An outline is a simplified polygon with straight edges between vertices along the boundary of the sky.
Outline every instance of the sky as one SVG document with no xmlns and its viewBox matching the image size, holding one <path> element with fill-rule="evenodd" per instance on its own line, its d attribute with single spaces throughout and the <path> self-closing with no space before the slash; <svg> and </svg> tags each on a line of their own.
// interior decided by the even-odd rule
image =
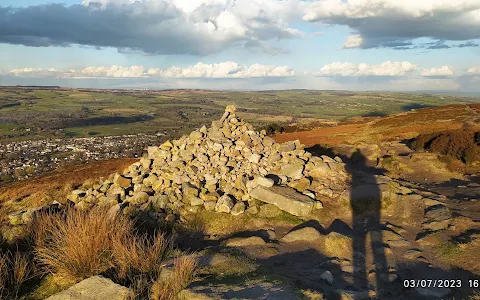
<svg viewBox="0 0 480 300">
<path fill-rule="evenodd" d="M 57 85 L 67 87 L 106 88 L 137 88 L 160 89 L 182 88 L 260 90 L 283 89 L 425 91 L 480 92 L 480 0 L 190 0 L 0 0 L 0 85 Z"/>
</svg>

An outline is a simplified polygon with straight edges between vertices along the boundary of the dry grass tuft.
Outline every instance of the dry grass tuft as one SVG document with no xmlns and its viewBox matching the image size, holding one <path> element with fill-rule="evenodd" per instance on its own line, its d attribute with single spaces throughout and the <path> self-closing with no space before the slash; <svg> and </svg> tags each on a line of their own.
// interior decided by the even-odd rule
<svg viewBox="0 0 480 300">
<path fill-rule="evenodd" d="M 30 277 L 33 273 L 32 266 L 28 257 L 26 254 L 21 254 L 19 251 L 14 254 L 9 253 L 0 255 L 0 299 L 16 298 L 24 282 L 30 279 Z"/>
<path fill-rule="evenodd" d="M 35 245 L 35 252 L 45 271 L 54 273 L 79 280 L 102 273 L 113 266 L 113 245 L 119 241 L 124 241 L 126 236 L 130 235 L 133 230 L 133 223 L 124 217 L 110 218 L 105 208 L 95 208 L 87 212 L 71 209 L 67 210 L 64 214 L 43 214 L 36 219 Z"/>
<path fill-rule="evenodd" d="M 131 279 L 140 273 L 151 277 L 156 275 L 159 271 L 162 260 L 170 254 L 172 250 L 172 241 L 163 234 L 158 234 L 152 239 L 145 235 L 138 237 L 132 234 L 124 235 L 123 239 L 117 239 L 113 240 L 113 253 L 114 261 L 118 268 L 118 276 L 122 279 Z"/>
<path fill-rule="evenodd" d="M 0 298 L 3 298 L 3 296 L 7 288 L 8 282 L 8 268 L 7 259 L 6 255 L 4 255 L 0 254 Z"/>
<path fill-rule="evenodd" d="M 195 258 L 191 256 L 184 256 L 179 258 L 175 259 L 174 264 L 174 270 L 172 276 L 167 280 L 163 280 L 159 279 L 155 281 L 152 285 L 150 298 L 153 300 L 172 300 L 177 298 L 178 294 L 192 282 L 194 278 L 197 266 L 197 262 Z"/>
<path fill-rule="evenodd" d="M 32 267 L 29 260 L 27 256 L 20 253 L 21 252 L 16 252 L 12 259 L 11 279 L 13 287 L 15 291 L 15 294 L 18 294 L 18 291 L 23 283 L 29 279 L 29 277 L 32 273 Z"/>
</svg>

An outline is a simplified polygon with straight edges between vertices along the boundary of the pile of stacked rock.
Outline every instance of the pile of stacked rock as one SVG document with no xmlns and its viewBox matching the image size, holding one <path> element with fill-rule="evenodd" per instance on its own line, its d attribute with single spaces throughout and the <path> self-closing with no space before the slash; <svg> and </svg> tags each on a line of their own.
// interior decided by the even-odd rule
<svg viewBox="0 0 480 300">
<path fill-rule="evenodd" d="M 148 147 L 148 156 L 133 164 L 122 174 L 112 174 L 108 179 L 99 181 L 90 188 L 75 190 L 68 197 L 77 207 L 86 208 L 96 205 L 115 206 L 126 214 L 141 211 L 150 208 L 158 213 L 177 212 L 186 209 L 192 211 L 202 209 L 235 215 L 246 213 L 256 214 L 262 203 L 274 204 L 286 212 L 299 216 L 308 215 L 313 209 L 322 207 L 322 201 L 338 197 L 344 192 L 348 178 L 344 164 L 340 158 L 316 157 L 305 151 L 303 146 L 297 141 L 278 144 L 263 131 L 257 133 L 251 125 L 235 117 L 235 106 L 227 106 L 224 114 L 220 120 L 212 122 L 211 128 L 204 127 L 176 140 L 168 141 L 157 147 Z"/>
</svg>

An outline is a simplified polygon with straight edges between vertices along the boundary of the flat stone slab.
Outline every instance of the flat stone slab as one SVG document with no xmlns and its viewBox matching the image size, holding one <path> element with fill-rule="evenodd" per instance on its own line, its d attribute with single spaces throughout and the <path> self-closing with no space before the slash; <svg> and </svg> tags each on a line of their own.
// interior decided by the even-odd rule
<svg viewBox="0 0 480 300">
<path fill-rule="evenodd" d="M 289 286 L 276 282 L 267 282 L 260 280 L 249 280 L 249 283 L 240 282 L 233 284 L 225 284 L 203 285 L 201 282 L 192 284 L 186 289 L 180 292 L 179 298 L 186 300 L 210 300 L 233 299 L 270 299 L 274 300 L 297 299 L 297 295 L 292 290 Z"/>
<path fill-rule="evenodd" d="M 288 187 L 280 186 L 266 187 L 262 186 L 258 186 L 248 193 L 251 197 L 267 203 L 275 205 L 284 211 L 296 216 L 305 216 L 309 215 L 312 211 L 314 206 L 314 200 L 307 196 L 299 193 L 293 189 Z"/>
<path fill-rule="evenodd" d="M 99 276 L 95 276 L 84 280 L 71 287 L 68 289 L 46 299 L 49 300 L 116 300 L 126 300 L 129 293 L 129 289 L 115 283 L 109 279 Z"/>
</svg>

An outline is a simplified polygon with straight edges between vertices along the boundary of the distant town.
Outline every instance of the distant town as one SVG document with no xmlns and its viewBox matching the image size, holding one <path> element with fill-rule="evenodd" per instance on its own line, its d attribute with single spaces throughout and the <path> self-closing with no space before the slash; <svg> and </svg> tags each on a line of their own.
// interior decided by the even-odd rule
<svg viewBox="0 0 480 300">
<path fill-rule="evenodd" d="M 98 137 L 74 138 L 66 138 L 39 140 L 34 140 L 18 141 L 0 144 L 0 185 L 17 180 L 22 180 L 30 178 L 35 175 L 43 174 L 61 167 L 78 163 L 84 163 L 93 160 L 100 160 L 124 157 L 139 157 L 147 146 L 157 144 L 165 139 L 163 134 L 150 135 L 146 134 L 138 134 L 134 135 L 129 135 Z"/>
</svg>

